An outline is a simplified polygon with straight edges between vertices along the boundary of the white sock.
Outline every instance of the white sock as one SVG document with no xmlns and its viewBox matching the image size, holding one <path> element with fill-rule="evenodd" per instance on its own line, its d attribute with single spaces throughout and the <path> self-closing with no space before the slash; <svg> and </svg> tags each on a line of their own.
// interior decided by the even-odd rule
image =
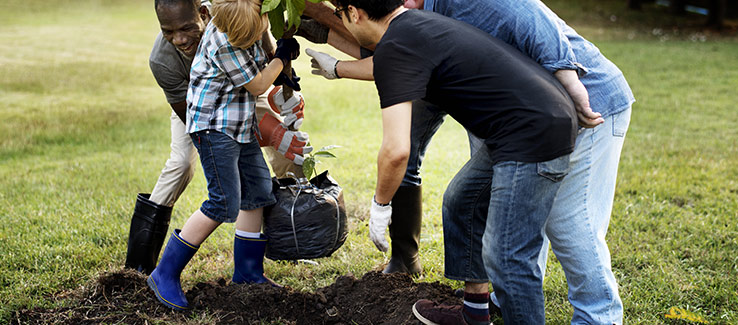
<svg viewBox="0 0 738 325">
<path fill-rule="evenodd" d="M 256 239 L 260 238 L 261 233 L 259 232 L 249 232 L 236 229 L 236 230 L 235 234 L 238 236 L 248 238 L 256 238 Z"/>
</svg>

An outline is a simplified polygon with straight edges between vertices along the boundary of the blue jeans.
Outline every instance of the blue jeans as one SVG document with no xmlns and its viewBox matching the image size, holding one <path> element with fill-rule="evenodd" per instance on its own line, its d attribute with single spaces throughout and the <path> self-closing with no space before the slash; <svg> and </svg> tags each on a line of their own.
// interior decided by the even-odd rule
<svg viewBox="0 0 738 325">
<path fill-rule="evenodd" d="M 200 209 L 203 214 L 217 222 L 234 223 L 238 216 L 239 210 L 251 210 L 270 205 L 276 203 L 276 199 L 272 193 L 272 185 L 270 173 L 257 142 L 245 143 L 240 143 L 220 131 L 205 130 L 190 134 L 194 144 L 198 151 L 208 187 L 208 200 L 204 201 Z"/>
<path fill-rule="evenodd" d="M 561 182 L 569 169 L 569 154 L 546 162 L 534 163 L 507 161 L 495 163 L 490 150 L 484 146 L 473 154 L 469 162 L 457 173 L 444 194 L 443 209 L 444 242 L 446 258 L 446 275 L 452 279 L 457 271 L 462 275 L 468 270 L 479 272 L 478 245 L 474 242 L 481 239 L 481 254 L 485 273 L 478 279 L 460 278 L 471 282 L 485 282 L 490 279 L 500 302 L 504 320 L 509 324 L 545 324 L 543 288 L 543 276 L 537 263 L 543 241 L 542 231 Z M 486 216 L 475 213 L 476 207 L 487 197 L 488 212 Z M 480 229 L 484 234 L 479 236 Z M 480 273 L 472 273 L 479 277 Z"/>
<path fill-rule="evenodd" d="M 603 124 L 593 129 L 583 129 L 577 137 L 575 149 L 571 156 L 571 171 L 564 180 L 554 202 L 545 231 L 552 248 L 565 273 L 569 289 L 568 298 L 574 309 L 572 324 L 622 324 L 623 306 L 619 295 L 617 282 L 612 271 L 610 253 L 605 239 L 612 209 L 619 161 L 625 135 L 630 124 L 631 108 L 607 117 Z M 544 270 L 549 245 L 545 244 L 541 252 L 540 267 Z"/>
<path fill-rule="evenodd" d="M 629 125 L 631 112 L 630 108 L 624 111 L 605 118 L 605 123 L 593 129 L 582 129 L 577 137 L 575 149 L 570 158 L 571 171 L 565 178 L 557 195 L 545 230 L 546 234 L 539 259 L 541 273 L 545 272 L 549 237 L 553 250 L 560 262 L 567 278 L 569 290 L 569 300 L 574 309 L 572 324 L 622 324 L 623 312 L 622 302 L 619 296 L 617 283 L 612 271 L 609 251 L 605 239 L 613 203 L 617 169 L 625 135 Z M 421 183 L 419 171 L 424 152 L 432 136 L 444 120 L 445 113 L 438 108 L 420 100 L 413 103 L 413 129 L 412 148 L 408 170 L 403 183 Z M 484 227 L 479 215 L 486 215 L 486 206 L 477 202 L 473 212 L 467 213 L 478 215 L 469 219 L 475 224 L 467 224 L 470 248 L 467 255 L 453 259 L 446 256 L 446 277 L 455 280 L 475 282 L 486 282 L 481 260 L 473 256 L 481 256 L 481 241 L 472 238 L 481 238 Z M 484 145 L 481 140 L 469 134 L 472 153 Z M 445 245 L 452 244 L 446 236 Z M 451 221 L 444 219 L 444 224 Z"/>
<path fill-rule="evenodd" d="M 424 156 L 431 139 L 444 121 L 447 114 L 438 107 L 421 100 L 415 100 L 412 105 L 411 140 L 411 149 L 405 176 L 400 186 L 420 186 L 422 183 L 422 178 L 420 174 L 420 170 Z"/>
</svg>

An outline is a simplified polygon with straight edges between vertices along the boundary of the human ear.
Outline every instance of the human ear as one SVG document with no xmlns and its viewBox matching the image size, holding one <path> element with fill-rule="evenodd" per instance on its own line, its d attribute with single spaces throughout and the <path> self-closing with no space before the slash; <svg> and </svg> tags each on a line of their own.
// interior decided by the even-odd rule
<svg viewBox="0 0 738 325">
<path fill-rule="evenodd" d="M 210 13 L 207 7 L 205 6 L 200 6 L 199 10 L 199 14 L 202 20 L 204 21 L 208 21 L 211 17 L 210 18 Z"/>
</svg>

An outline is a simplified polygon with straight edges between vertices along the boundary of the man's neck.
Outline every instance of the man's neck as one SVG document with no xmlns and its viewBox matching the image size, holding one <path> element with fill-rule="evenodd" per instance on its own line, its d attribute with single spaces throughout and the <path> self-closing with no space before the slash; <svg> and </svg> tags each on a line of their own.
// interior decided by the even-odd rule
<svg viewBox="0 0 738 325">
<path fill-rule="evenodd" d="M 407 9 L 401 6 L 390 13 L 376 22 L 371 28 L 375 30 L 375 34 L 374 45 L 378 43 L 386 32 L 392 20 L 407 10 Z"/>
<path fill-rule="evenodd" d="M 384 30 L 385 32 L 392 20 L 402 13 L 408 10 L 409 9 L 403 8 L 405 7 L 400 6 L 393 11 L 382 19 Z"/>
</svg>

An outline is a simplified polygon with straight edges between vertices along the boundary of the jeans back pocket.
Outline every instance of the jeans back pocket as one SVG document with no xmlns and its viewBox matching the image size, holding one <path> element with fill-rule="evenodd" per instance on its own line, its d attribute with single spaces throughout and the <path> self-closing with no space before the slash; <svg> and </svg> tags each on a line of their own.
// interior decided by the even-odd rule
<svg viewBox="0 0 738 325">
<path fill-rule="evenodd" d="M 562 156 L 548 161 L 542 162 L 537 163 L 537 174 L 554 182 L 559 182 L 568 174 L 570 169 L 569 164 L 571 155 L 567 154 Z"/>
</svg>

